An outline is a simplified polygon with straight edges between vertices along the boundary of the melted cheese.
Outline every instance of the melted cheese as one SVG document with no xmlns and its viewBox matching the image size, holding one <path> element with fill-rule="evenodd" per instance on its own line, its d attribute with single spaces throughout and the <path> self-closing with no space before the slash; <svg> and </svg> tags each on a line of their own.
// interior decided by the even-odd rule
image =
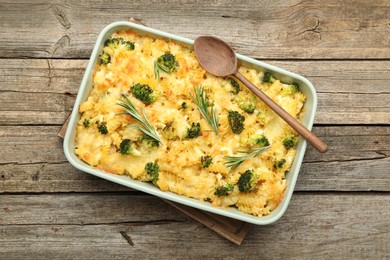
<svg viewBox="0 0 390 260">
<path fill-rule="evenodd" d="M 75 153 L 87 163 L 109 173 L 118 174 L 125 174 L 132 178 L 143 181 L 150 181 L 150 177 L 144 170 L 146 162 L 156 162 L 159 166 L 159 176 L 156 184 L 161 190 L 174 192 L 192 198 L 211 201 L 212 205 L 222 207 L 235 206 L 241 211 L 258 216 L 266 215 L 276 208 L 283 198 L 286 186 L 285 174 L 290 168 L 295 156 L 295 148 L 287 149 L 282 146 L 282 139 L 287 135 L 296 133 L 290 127 L 259 100 L 254 113 L 249 114 L 240 109 L 228 87 L 229 81 L 223 78 L 217 78 L 205 72 L 200 66 L 193 51 L 172 42 L 138 35 L 130 31 L 121 31 L 112 35 L 134 43 L 136 49 L 129 51 L 120 48 L 115 50 L 105 47 L 104 51 L 111 55 L 110 64 L 97 64 L 93 78 L 93 88 L 87 100 L 79 106 L 79 110 L 82 115 L 77 128 Z M 122 155 L 118 150 L 122 139 L 138 140 L 142 135 L 141 131 L 128 127 L 136 122 L 128 115 L 120 115 L 123 109 L 117 105 L 121 94 L 126 94 L 137 109 L 144 107 L 147 117 L 162 138 L 162 144 L 157 148 L 142 151 L 142 156 Z M 278 81 L 271 83 L 262 83 L 263 72 L 240 67 L 239 71 L 296 118 L 301 118 L 305 97 L 301 92 L 286 96 L 281 93 L 282 89 L 289 86 Z M 263 133 L 271 143 L 271 147 L 257 157 L 248 159 L 232 172 L 225 166 L 223 157 L 235 155 L 236 151 L 248 149 L 242 140 L 251 133 L 256 134 Z M 209 97 L 213 101 L 219 117 L 219 135 L 209 131 L 210 127 L 203 118 L 190 98 L 194 86 L 203 85 Z M 161 73 L 161 79 L 155 79 L 154 70 L 154 62 L 165 53 L 173 53 L 179 64 L 178 70 L 170 74 Z M 240 175 L 248 169 L 253 169 L 261 177 L 261 184 L 254 192 L 240 193 L 236 184 Z M 130 87 L 136 83 L 147 84 L 160 95 L 153 104 L 146 105 L 131 95 Z M 240 134 L 233 134 L 228 123 L 227 116 L 229 110 L 238 111 L 245 116 L 245 130 Z M 231 195 L 221 197 L 214 195 L 215 188 L 227 182 L 235 185 Z M 186 139 L 187 130 L 193 122 L 201 122 L 202 135 L 193 139 Z M 178 138 L 173 140 L 165 139 L 162 134 L 164 127 L 174 120 Z M 207 155 L 214 159 L 209 168 L 201 168 L 201 156 Z M 98 130 L 96 122 L 105 122 L 108 130 L 108 134 L 101 134 Z M 280 169 L 274 169 L 274 162 L 283 158 L 287 161 Z M 89 127 L 83 126 L 84 118 L 91 122 Z M 241 91 L 249 92 L 241 83 Z M 184 101 L 188 106 L 184 109 L 180 106 Z"/>
</svg>

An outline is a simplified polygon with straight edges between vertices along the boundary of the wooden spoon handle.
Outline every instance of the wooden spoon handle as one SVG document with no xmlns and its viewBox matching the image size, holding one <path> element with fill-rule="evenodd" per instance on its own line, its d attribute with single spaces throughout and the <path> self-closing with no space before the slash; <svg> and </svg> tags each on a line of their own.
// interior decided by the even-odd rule
<svg viewBox="0 0 390 260">
<path fill-rule="evenodd" d="M 233 75 L 237 78 L 244 84 L 257 96 L 267 105 L 275 112 L 286 122 L 302 136 L 315 148 L 322 153 L 326 152 L 328 148 L 327 144 L 323 142 L 320 138 L 310 131 L 297 120 L 265 94 L 259 89 L 254 85 L 240 73 L 237 70 Z"/>
</svg>

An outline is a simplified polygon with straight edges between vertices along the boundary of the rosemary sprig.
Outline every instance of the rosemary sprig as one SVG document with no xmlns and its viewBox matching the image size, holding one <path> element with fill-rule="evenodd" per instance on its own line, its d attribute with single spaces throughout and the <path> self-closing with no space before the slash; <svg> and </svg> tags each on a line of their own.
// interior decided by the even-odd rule
<svg viewBox="0 0 390 260">
<path fill-rule="evenodd" d="M 194 92 L 195 96 L 190 93 L 190 96 L 192 100 L 197 106 L 204 119 L 205 119 L 212 129 L 218 136 L 219 132 L 218 127 L 219 121 L 219 117 L 218 119 L 217 111 L 212 107 L 209 109 L 210 106 L 207 101 L 207 97 L 203 86 L 195 87 L 194 85 Z"/>
<path fill-rule="evenodd" d="M 158 62 L 155 61 L 154 64 L 154 75 L 155 79 L 160 79 L 160 72 L 163 72 L 167 74 L 170 74 L 170 71 L 166 70 L 164 67 L 160 66 Z"/>
<path fill-rule="evenodd" d="M 224 156 L 224 159 L 227 161 L 224 163 L 227 167 L 231 167 L 231 168 L 230 172 L 234 171 L 237 168 L 246 160 L 252 157 L 255 157 L 259 155 L 271 146 L 265 146 L 267 147 L 253 148 L 248 151 L 237 151 L 237 153 L 245 154 L 247 155 L 239 156 Z"/>
<path fill-rule="evenodd" d="M 142 109 L 142 118 L 141 116 L 137 110 L 131 102 L 127 97 L 126 95 L 122 94 L 122 97 L 125 101 L 121 100 L 121 102 L 117 104 L 125 109 L 123 113 L 120 114 L 127 114 L 137 120 L 140 124 L 139 126 L 134 125 L 129 127 L 142 131 L 143 133 L 159 143 L 162 143 L 156 131 L 152 125 L 150 123 L 145 113 L 145 110 L 143 106 Z"/>
<path fill-rule="evenodd" d="M 160 77 L 160 70 L 158 65 L 157 62 L 154 62 L 154 75 L 155 79 L 159 79 Z"/>
</svg>

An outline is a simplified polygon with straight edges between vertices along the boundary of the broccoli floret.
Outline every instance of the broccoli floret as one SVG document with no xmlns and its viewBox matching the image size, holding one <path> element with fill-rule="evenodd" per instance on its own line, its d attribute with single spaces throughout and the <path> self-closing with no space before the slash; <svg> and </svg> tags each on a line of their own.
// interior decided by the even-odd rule
<svg viewBox="0 0 390 260">
<path fill-rule="evenodd" d="M 157 64 L 158 68 L 166 73 L 167 73 L 169 74 L 178 69 L 179 64 L 176 59 L 174 55 L 170 53 L 168 53 L 161 56 L 157 59 Z"/>
<path fill-rule="evenodd" d="M 268 83 L 273 83 L 275 80 L 276 82 L 276 80 L 270 72 L 265 72 L 263 79 L 263 82 Z"/>
<path fill-rule="evenodd" d="M 98 130 L 101 134 L 107 134 L 108 132 L 107 125 L 106 127 L 106 122 L 102 122 L 98 121 L 96 122 Z"/>
<path fill-rule="evenodd" d="M 200 134 L 201 128 L 200 123 L 192 123 L 191 127 L 189 128 L 188 129 L 187 138 L 194 138 L 199 136 Z"/>
<path fill-rule="evenodd" d="M 83 124 L 85 128 L 89 127 L 90 125 L 90 120 L 88 118 L 84 118 Z"/>
<path fill-rule="evenodd" d="M 130 152 L 132 149 L 132 144 L 134 144 L 130 141 L 132 140 L 126 139 L 124 139 L 120 144 L 120 153 L 123 154 L 130 154 Z"/>
<path fill-rule="evenodd" d="M 126 41 L 122 38 L 112 38 L 106 40 L 104 46 L 107 47 L 111 48 L 113 50 L 120 48 L 124 48 L 126 50 L 132 50 L 134 49 L 134 45 L 132 42 Z M 111 59 L 111 57 L 108 53 L 104 52 L 103 53 L 103 54 L 99 56 L 100 59 L 103 64 L 107 64 L 110 63 Z"/>
<path fill-rule="evenodd" d="M 212 163 L 212 157 L 210 156 L 201 156 L 201 164 L 202 168 L 208 168 Z"/>
<path fill-rule="evenodd" d="M 270 145 L 270 143 L 267 137 L 263 134 L 257 134 L 250 136 L 250 137 L 247 142 L 247 145 L 251 147 L 265 147 Z"/>
<path fill-rule="evenodd" d="M 132 141 L 128 139 L 124 139 L 120 144 L 120 148 L 119 152 L 124 155 L 130 154 L 136 156 L 142 155 L 141 154 L 136 148 L 135 142 Z"/>
<path fill-rule="evenodd" d="M 113 49 L 117 48 L 121 43 L 123 40 L 123 38 L 111 38 L 106 40 L 104 45 L 109 47 Z"/>
<path fill-rule="evenodd" d="M 124 44 L 126 49 L 130 51 L 130 50 L 134 50 L 135 46 L 133 45 L 135 44 L 129 41 L 125 41 Z"/>
<path fill-rule="evenodd" d="M 100 61 L 101 59 L 102 64 L 106 64 L 110 63 L 111 59 L 111 57 L 108 53 L 104 53 L 101 55 L 99 55 Z"/>
<path fill-rule="evenodd" d="M 228 118 L 229 124 L 233 133 L 238 134 L 239 134 L 244 130 L 244 126 L 245 116 L 241 115 L 239 112 L 235 111 L 229 111 L 228 114 Z"/>
<path fill-rule="evenodd" d="M 240 192 L 250 192 L 255 190 L 257 185 L 259 182 L 259 176 L 255 174 L 252 170 L 248 170 L 241 174 L 241 175 L 237 183 L 238 187 Z"/>
<path fill-rule="evenodd" d="M 256 96 L 251 93 L 242 91 L 235 97 L 235 100 L 239 107 L 246 112 L 250 114 L 252 114 L 256 108 L 256 107 L 258 100 Z"/>
<path fill-rule="evenodd" d="M 157 96 L 155 92 L 149 85 L 145 84 L 141 84 L 137 83 L 138 84 L 133 85 L 131 89 L 133 95 L 138 99 L 144 102 L 145 103 L 151 103 L 155 101 L 156 101 L 158 94 Z"/>
<path fill-rule="evenodd" d="M 234 78 L 230 77 L 226 79 L 229 81 L 229 82 L 232 88 L 230 91 L 231 92 L 234 94 L 238 94 L 240 91 L 240 86 L 239 84 Z"/>
<path fill-rule="evenodd" d="M 159 147 L 160 143 L 160 142 L 157 141 L 146 135 L 144 135 L 139 139 L 141 140 L 139 140 L 143 148 L 150 149 L 154 148 Z"/>
<path fill-rule="evenodd" d="M 225 184 L 221 186 L 216 188 L 214 194 L 214 195 L 221 196 L 225 196 L 230 195 L 234 188 L 235 187 L 231 184 Z"/>
<path fill-rule="evenodd" d="M 274 167 L 275 169 L 279 169 L 283 167 L 283 166 L 286 162 L 286 159 L 282 158 L 282 159 L 277 161 L 274 163 Z"/>
<path fill-rule="evenodd" d="M 112 38 L 105 41 L 105 46 L 107 46 L 113 49 L 117 49 L 118 48 L 123 47 L 127 50 L 132 50 L 134 49 L 134 45 L 132 42 L 128 41 L 126 41 L 122 38 Z"/>
<path fill-rule="evenodd" d="M 162 133 L 163 137 L 164 137 L 169 140 L 173 140 L 177 138 L 178 136 L 176 129 L 176 123 L 173 121 L 166 123 Z"/>
<path fill-rule="evenodd" d="M 287 86 L 282 89 L 281 94 L 284 95 L 293 95 L 298 92 L 299 92 L 299 88 L 297 84 L 296 83 L 292 83 L 294 84 Z"/>
<path fill-rule="evenodd" d="M 159 167 L 157 163 L 148 162 L 145 166 L 145 170 L 150 176 L 150 178 L 153 184 L 157 186 L 158 176 L 159 178 L 158 170 L 159 172 Z"/>
<path fill-rule="evenodd" d="M 285 137 L 282 141 L 283 144 L 285 148 L 289 149 L 295 146 L 297 142 L 297 140 L 295 136 L 293 135 L 289 135 Z"/>
</svg>

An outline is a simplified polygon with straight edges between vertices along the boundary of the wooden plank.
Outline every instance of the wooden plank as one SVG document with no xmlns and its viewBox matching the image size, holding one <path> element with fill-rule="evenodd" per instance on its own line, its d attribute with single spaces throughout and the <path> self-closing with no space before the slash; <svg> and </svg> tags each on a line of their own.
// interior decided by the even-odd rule
<svg viewBox="0 0 390 260">
<path fill-rule="evenodd" d="M 48 162 L 46 163 L 20 164 L 14 163 L 3 165 L 0 164 L 0 192 L 84 192 L 92 192 L 96 191 L 100 192 L 109 191 L 130 191 L 131 189 L 124 186 L 101 179 L 80 171 L 75 168 L 67 162 L 53 163 Z"/>
<path fill-rule="evenodd" d="M 10 92 L 0 92 L 0 110 L 2 115 L 0 119 L 0 125 L 38 124 L 55 124 L 64 123 L 66 119 L 72 110 L 75 99 L 76 96 L 50 93 Z"/>
<path fill-rule="evenodd" d="M 79 194 L 58 194 L 26 197 L 17 195 L 1 195 L 2 201 L 0 204 L 0 225 L 37 224 L 66 224 L 87 225 L 99 223 L 103 224 L 130 223 L 144 223 L 149 224 L 157 222 L 182 222 L 190 220 L 182 214 L 178 214 L 177 209 L 188 215 L 189 215 L 226 238 L 239 245 L 243 240 L 250 229 L 251 225 L 243 222 L 213 214 L 209 215 L 193 208 L 187 207 L 168 201 L 165 202 L 156 197 L 134 195 L 129 193 L 125 194 L 93 194 L 89 195 Z M 56 212 L 54 217 L 51 212 Z M 142 211 L 142 219 L 139 218 Z M 167 202 L 172 206 L 166 205 Z M 137 214 L 132 213 L 136 210 Z M 36 216 L 42 216 L 37 219 Z"/>
<path fill-rule="evenodd" d="M 233 45 L 240 52 L 257 58 L 280 59 L 292 58 L 305 59 L 363 59 L 390 58 L 389 40 L 390 30 L 388 16 L 390 5 L 386 0 L 367 1 L 357 0 L 352 4 L 335 0 L 319 1 L 305 1 L 289 0 L 273 2 L 263 0 L 259 1 L 209 1 L 206 6 L 200 1 L 178 1 L 172 2 L 167 0 L 155 2 L 143 1 L 116 1 L 114 5 L 99 1 L 43 1 L 26 3 L 20 1 L 2 2 L 0 11 L 2 34 L 0 41 L 0 57 L 29 57 L 88 58 L 97 36 L 104 26 L 114 21 L 127 20 L 132 16 L 145 22 L 148 26 L 193 39 L 200 35 L 217 35 Z"/>
<path fill-rule="evenodd" d="M 336 124 L 340 125 L 347 124 L 390 124 L 390 105 L 388 101 L 390 98 L 390 94 L 333 94 L 325 93 L 327 94 L 318 93 L 318 111 L 315 119 L 315 123 L 320 124 Z M 0 119 L 0 125 L 49 124 L 63 124 L 73 107 L 75 97 L 73 96 L 58 94 L 36 93 L 1 92 L 0 95 L 0 109 L 2 116 Z"/>
<path fill-rule="evenodd" d="M 388 145 L 390 141 L 390 128 L 385 126 L 369 127 L 358 126 L 354 127 L 338 127 L 317 127 L 313 130 L 329 144 L 329 151 L 324 154 L 319 153 L 309 146 L 306 153 L 297 185 L 296 190 L 366 191 L 370 190 L 381 191 L 389 191 L 390 185 L 389 167 L 390 163 L 390 150 Z M 97 178 L 77 170 L 67 163 L 62 148 L 62 140 L 56 135 L 60 128 L 59 126 L 0 126 L 0 142 L 2 149 L 0 153 L 0 192 L 56 192 L 83 191 L 87 192 L 100 191 L 114 191 L 129 190 L 126 188 Z"/>
<path fill-rule="evenodd" d="M 31 224 L 35 225 L 48 224 L 57 224 L 61 225 L 68 224 L 80 225 L 101 224 L 107 224 L 141 222 L 149 223 L 159 221 L 185 221 L 189 219 L 181 214 L 174 208 L 157 197 L 144 195 L 134 195 L 130 192 L 118 194 L 99 193 L 87 194 L 76 194 L 72 193 L 68 194 L 16 195 L 1 195 L 0 210 L 0 221 L 1 225 L 18 225 Z"/>
<path fill-rule="evenodd" d="M 0 126 L 0 142 L 2 147 L 1 154 L 1 162 L 4 164 L 12 163 L 19 164 L 43 162 L 64 162 L 66 159 L 62 147 L 62 139 L 58 138 L 56 135 L 60 127 L 56 126 Z"/>
<path fill-rule="evenodd" d="M 359 62 L 347 60 L 343 61 L 335 60 L 309 61 L 299 61 L 295 60 L 283 61 L 269 60 L 268 63 L 302 75 L 308 78 L 317 89 L 318 93 L 344 93 L 367 94 L 389 94 L 390 68 L 390 60 L 370 61 L 359 61 Z M 0 66 L 0 89 L 3 93 L 7 91 L 14 92 L 33 92 L 76 95 L 78 91 L 88 60 L 40 59 L 1 59 Z"/>
<path fill-rule="evenodd" d="M 297 72 L 308 77 L 317 86 L 319 104 L 317 110 L 316 123 L 321 124 L 390 124 L 390 104 L 386 101 L 390 99 L 390 61 L 372 61 L 355 63 L 350 61 L 299 61 L 283 62 L 271 61 L 272 64 Z M 32 124 L 63 124 L 72 108 L 87 61 L 77 60 L 17 60 L 4 60 L 0 64 L 0 110 L 2 114 L 0 121 L 1 125 Z"/>
<path fill-rule="evenodd" d="M 315 124 L 335 124 L 339 125 L 348 124 L 390 124 L 390 103 L 387 101 L 390 100 L 390 94 L 360 94 L 350 93 L 346 94 L 340 93 L 318 93 L 318 103 L 317 114 L 315 120 Z M 0 109 L 2 116 L 0 119 L 0 125 L 50 124 L 63 124 L 71 111 L 73 107 L 75 96 L 63 94 L 43 93 L 34 93 L 8 92 L 0 92 Z"/>
<path fill-rule="evenodd" d="M 24 93 L 28 92 L 39 93 L 70 94 L 77 94 L 88 60 L 73 60 L 37 59 L 1 59 L 0 66 L 0 90 L 3 92 L 7 91 L 14 92 L 20 92 Z"/>
<path fill-rule="evenodd" d="M 0 253 L 9 259 L 32 258 L 91 258 L 95 259 L 106 258 L 154 258 L 158 259 L 185 258 L 226 258 L 230 259 L 253 258 L 323 258 L 341 259 L 360 258 L 386 258 L 390 256 L 390 226 L 389 217 L 390 196 L 383 194 L 356 193 L 352 194 L 330 193 L 295 193 L 286 214 L 276 224 L 265 226 L 256 226 L 239 248 L 232 246 L 231 243 L 215 235 L 202 225 L 189 221 L 179 213 L 173 217 L 171 210 L 161 202 L 139 197 L 132 199 L 134 204 L 126 201 L 133 197 L 127 195 L 113 196 L 100 196 L 94 201 L 92 196 L 85 200 L 79 195 L 36 196 L 26 195 L 3 195 L 0 202 L 1 216 L 7 220 L 0 225 Z M 135 245 L 131 247 L 119 232 L 124 230 Z M 26 207 L 33 207 L 30 211 L 26 211 Z M 148 206 L 142 207 L 145 202 Z M 86 201 L 94 204 L 89 205 Z"/>
<path fill-rule="evenodd" d="M 266 62 L 304 76 L 312 82 L 318 93 L 340 93 L 347 94 L 351 93 L 358 94 L 390 94 L 390 61 L 373 61 L 365 60 L 361 61 L 337 60 L 309 61 L 275 61 L 271 60 Z"/>
<path fill-rule="evenodd" d="M 330 126 L 326 127 L 316 127 L 312 130 L 323 138 L 329 145 L 329 152 L 323 154 L 314 152 L 313 148 L 309 147 L 305 158 L 305 162 L 322 162 L 382 159 L 388 157 L 389 152 L 390 128 L 386 126 L 349 126 L 345 127 L 335 126 L 333 127 Z M 0 152 L 2 164 L 16 163 L 16 164 L 39 163 L 49 162 L 54 163 L 62 162 L 66 161 L 62 148 L 62 140 L 56 135 L 61 127 L 59 126 L 0 126 L 0 142 L 3 148 Z"/>
<path fill-rule="evenodd" d="M 383 156 L 383 158 L 371 159 L 326 162 L 306 163 L 304 162 L 300 172 L 298 181 L 294 190 L 301 191 L 313 191 L 317 190 L 324 191 L 390 191 L 390 178 L 389 174 L 390 160 L 389 156 Z"/>
<path fill-rule="evenodd" d="M 72 110 L 75 99 L 74 95 L 66 95 L 50 93 L 19 92 L 9 92 L 5 91 L 0 93 L 0 110 L 5 112 L 10 111 L 12 112 L 17 111 L 22 111 L 19 113 L 23 113 L 23 111 L 52 112 L 68 112 Z"/>
<path fill-rule="evenodd" d="M 0 165 L 0 192 L 92 192 L 115 191 L 129 191 L 129 188 L 101 179 L 80 171 L 71 166 L 69 163 L 46 163 L 26 164 L 22 165 L 14 164 Z M 304 162 L 295 189 L 297 191 L 386 191 L 390 190 L 389 166 L 390 164 L 389 156 L 383 159 L 327 162 L 308 163 Z"/>
<path fill-rule="evenodd" d="M 347 126 L 343 127 L 337 126 L 328 126 L 326 127 L 316 127 L 312 130 L 325 139 L 329 146 L 328 152 L 324 154 L 316 152 L 312 147 L 308 145 L 307 153 L 305 157 L 305 162 L 317 162 L 326 161 L 331 162 L 350 161 L 383 159 L 389 157 L 389 149 L 388 145 L 390 136 L 390 128 L 386 126 Z"/>
</svg>

